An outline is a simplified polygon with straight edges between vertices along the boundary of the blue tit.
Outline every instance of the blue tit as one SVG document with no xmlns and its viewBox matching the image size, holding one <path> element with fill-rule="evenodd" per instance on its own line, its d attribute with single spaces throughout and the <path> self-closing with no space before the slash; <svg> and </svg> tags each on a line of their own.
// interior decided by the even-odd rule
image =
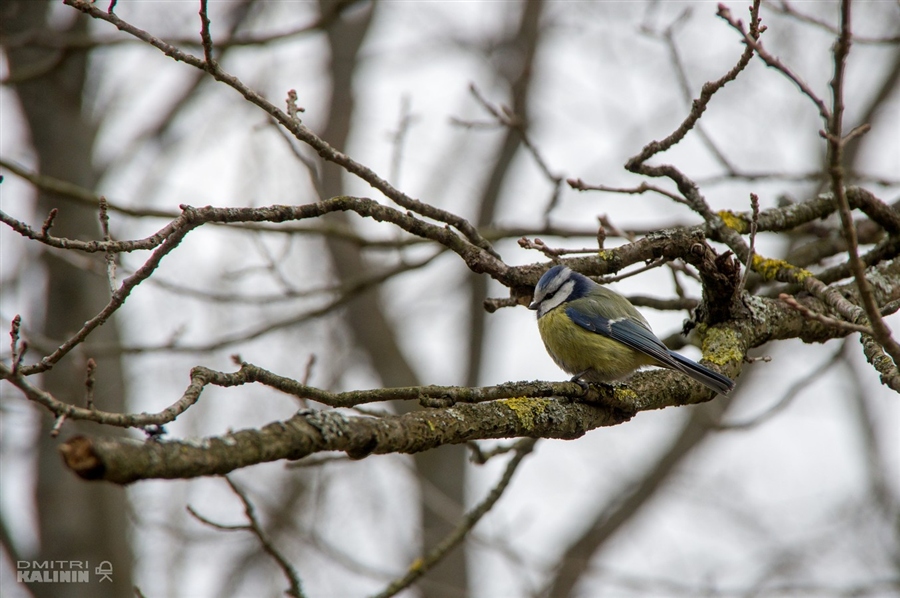
<svg viewBox="0 0 900 598">
<path fill-rule="evenodd" d="M 670 350 L 655 336 L 646 320 L 626 298 L 613 291 L 566 267 L 558 265 L 548 270 L 538 282 L 529 309 L 536 310 L 539 330 L 547 351 L 560 368 L 574 376 L 572 380 L 604 383 L 623 378 L 642 366 L 654 365 L 679 371 L 719 393 L 726 394 L 735 386 L 732 380 Z"/>
</svg>

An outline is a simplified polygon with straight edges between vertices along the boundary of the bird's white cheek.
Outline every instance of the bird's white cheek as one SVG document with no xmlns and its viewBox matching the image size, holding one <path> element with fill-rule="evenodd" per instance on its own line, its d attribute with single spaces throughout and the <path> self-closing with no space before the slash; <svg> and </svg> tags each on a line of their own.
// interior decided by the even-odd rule
<svg viewBox="0 0 900 598">
<path fill-rule="evenodd" d="M 540 305 L 539 312 L 539 317 L 541 317 L 553 309 L 566 301 L 569 297 L 575 284 L 571 281 L 568 281 L 552 296 L 543 300 Z"/>
<path fill-rule="evenodd" d="M 555 297 L 549 300 L 546 300 L 540 304 L 538 315 L 539 318 L 542 317 L 550 311 L 561 304 L 563 301 L 558 299 Z"/>
</svg>

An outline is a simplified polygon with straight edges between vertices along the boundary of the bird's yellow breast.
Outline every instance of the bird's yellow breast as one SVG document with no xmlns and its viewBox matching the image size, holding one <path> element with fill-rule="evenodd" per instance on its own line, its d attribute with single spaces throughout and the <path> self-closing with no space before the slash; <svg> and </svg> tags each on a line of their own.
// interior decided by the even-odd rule
<svg viewBox="0 0 900 598">
<path fill-rule="evenodd" d="M 564 305 L 550 311 L 538 319 L 538 326 L 542 339 L 549 354 L 563 370 L 573 375 L 584 373 L 582 377 L 586 380 L 596 382 L 609 382 L 626 376 L 643 365 L 655 363 L 651 358 L 603 335 L 589 331 L 574 323 L 566 313 Z"/>
</svg>

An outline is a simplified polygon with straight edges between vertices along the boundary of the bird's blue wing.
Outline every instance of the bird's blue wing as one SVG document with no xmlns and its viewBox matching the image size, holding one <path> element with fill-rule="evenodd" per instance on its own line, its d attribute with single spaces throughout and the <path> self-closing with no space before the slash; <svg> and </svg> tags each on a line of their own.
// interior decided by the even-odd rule
<svg viewBox="0 0 900 598">
<path fill-rule="evenodd" d="M 734 382 L 725 376 L 676 353 L 670 352 L 654 334 L 638 312 L 622 298 L 614 295 L 597 300 L 593 298 L 584 298 L 573 301 L 565 310 L 565 314 L 578 326 L 586 330 L 616 341 L 650 358 L 657 365 L 670 368 L 681 372 L 721 394 L 727 394 L 734 388 Z M 610 306 L 610 301 L 620 300 L 618 304 Z M 616 313 L 616 317 L 607 317 Z M 622 316 L 617 315 L 624 312 Z"/>
<path fill-rule="evenodd" d="M 665 345 L 641 322 L 630 317 L 610 319 L 595 313 L 584 312 L 572 306 L 565 310 L 570 319 L 579 326 L 589 331 L 608 337 L 657 360 L 662 365 L 678 368 Z"/>
</svg>

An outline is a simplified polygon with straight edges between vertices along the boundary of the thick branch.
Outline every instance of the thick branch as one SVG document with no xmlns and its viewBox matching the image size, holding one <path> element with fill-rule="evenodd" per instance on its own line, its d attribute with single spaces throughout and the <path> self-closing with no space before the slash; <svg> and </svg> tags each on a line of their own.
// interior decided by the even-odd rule
<svg viewBox="0 0 900 598">
<path fill-rule="evenodd" d="M 577 438 L 590 429 L 620 423 L 631 417 L 617 410 L 546 399 L 511 399 L 478 404 L 461 404 L 450 408 L 417 411 L 397 416 L 372 417 L 350 416 L 338 411 L 302 411 L 286 421 L 273 423 L 258 429 L 249 429 L 199 441 L 142 442 L 128 439 L 74 437 L 60 447 L 67 465 L 85 479 L 102 479 L 120 484 L 154 478 L 186 478 L 227 473 L 241 467 L 283 459 L 295 460 L 320 451 L 344 451 L 357 459 L 371 454 L 416 453 L 445 444 L 455 444 L 477 439 L 524 436 L 560 438 Z"/>
<path fill-rule="evenodd" d="M 505 395 L 512 398 L 414 412 L 396 416 L 372 417 L 350 416 L 338 411 L 303 411 L 286 421 L 197 441 L 142 442 L 125 439 L 72 438 L 61 447 L 68 466 L 86 479 L 103 479 L 122 484 L 149 478 L 181 478 L 221 474 L 250 465 L 282 459 L 298 459 L 318 451 L 341 450 L 358 459 L 370 454 L 419 452 L 443 445 L 477 440 L 518 436 L 575 439 L 591 429 L 623 423 L 636 412 L 708 401 L 714 396 L 697 383 L 672 371 L 638 372 L 624 385 L 592 388 L 582 402 L 566 402 L 544 396 L 577 397 L 582 393 L 576 383 L 519 383 L 477 390 L 461 390 L 455 395 L 448 389 L 391 389 L 373 392 L 378 399 L 394 398 L 390 392 L 407 399 L 438 395 L 441 400 L 455 400 L 469 395 L 470 401 Z M 736 376 L 747 350 L 780 338 L 799 338 L 815 343 L 844 335 L 848 332 L 804 319 L 797 311 L 778 301 L 754 296 L 748 299 L 751 318 L 706 329 L 703 346 L 705 363 Z M 296 395 L 338 404 L 350 399 L 350 394 L 334 395 L 290 384 L 274 375 L 261 375 L 247 364 L 236 374 L 224 374 L 197 368 L 194 373 L 206 383 L 236 385 L 256 379 Z M 900 259 L 871 273 L 883 283 L 875 288 L 880 302 L 900 286 Z M 802 301 L 813 310 L 825 311 L 826 305 L 810 297 Z M 852 297 L 855 285 L 846 285 L 841 290 Z M 353 401 L 362 400 L 353 392 Z"/>
</svg>

